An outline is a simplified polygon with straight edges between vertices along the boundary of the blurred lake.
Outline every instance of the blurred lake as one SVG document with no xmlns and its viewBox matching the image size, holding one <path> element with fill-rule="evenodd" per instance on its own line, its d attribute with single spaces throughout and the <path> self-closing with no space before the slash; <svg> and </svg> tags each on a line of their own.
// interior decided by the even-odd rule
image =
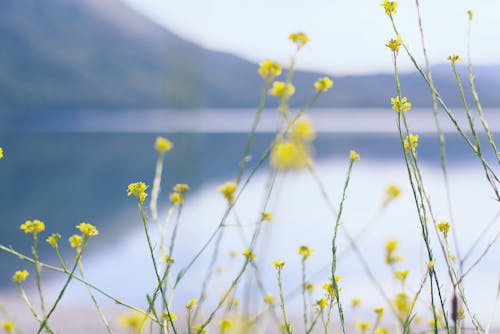
<svg viewBox="0 0 500 334">
<path fill-rule="evenodd" d="M 66 243 L 67 237 L 75 232 L 75 225 L 84 220 L 97 225 L 102 234 L 92 240 L 85 261 L 89 279 L 105 290 L 138 304 L 144 303 L 154 281 L 135 199 L 127 197 L 126 186 L 137 180 L 152 184 L 157 155 L 153 147 L 156 136 L 165 136 L 174 143 L 174 150 L 167 152 L 159 208 L 163 216 L 167 207 L 169 190 L 175 183 L 188 183 L 191 189 L 187 196 L 179 234 L 175 267 L 177 271 L 196 253 L 219 222 L 226 205 L 217 191 L 218 184 L 234 179 L 253 117 L 252 110 L 165 111 L 161 110 L 53 112 L 4 116 L 0 124 L 0 145 L 4 148 L 5 158 L 0 161 L 0 243 L 30 253 L 30 240 L 18 227 L 27 219 L 39 219 L 47 223 L 43 239 L 54 231 L 63 234 L 62 250 L 69 259 L 72 253 Z M 355 149 L 362 158 L 355 164 L 346 203 L 343 227 L 354 235 L 367 228 L 369 233 L 359 240 L 360 249 L 379 274 L 380 280 L 392 287 L 390 270 L 385 266 L 383 246 L 389 238 L 401 239 L 401 252 L 412 272 L 409 282 L 416 288 L 426 262 L 395 123 L 395 113 L 390 110 L 308 110 L 319 132 L 314 144 L 317 173 L 334 204 L 338 206 L 348 161 L 349 149 Z M 269 208 L 274 213 L 274 222 L 265 226 L 258 251 L 268 290 L 276 292 L 276 286 L 270 261 L 278 257 L 287 261 L 285 287 L 290 290 L 300 282 L 300 262 L 296 254 L 297 247 L 306 243 L 316 250 L 309 267 L 311 276 L 316 273 L 319 282 L 327 280 L 331 237 L 334 220 L 329 214 L 312 176 L 306 172 L 291 172 L 280 175 Z M 494 201 L 480 164 L 460 136 L 455 134 L 444 114 L 439 117 L 445 132 L 455 229 L 462 257 L 481 233 L 498 215 L 499 204 Z M 437 220 L 450 220 L 440 165 L 438 143 L 431 110 L 417 109 L 407 114 L 414 133 L 420 134 L 418 156 Z M 493 306 L 499 271 L 499 246 L 495 244 L 476 270 L 468 276 L 466 282 L 471 301 L 484 321 Z M 382 303 L 353 254 L 347 253 L 339 262 L 338 272 L 345 278 L 342 285 L 346 297 L 362 296 L 369 303 Z M 250 184 L 236 208 L 248 237 L 258 216 L 268 171 L 267 162 Z M 251 169 L 272 140 L 276 119 L 276 111 L 265 109 L 247 170 Z M 187 275 L 195 278 L 179 286 L 180 305 L 198 294 L 200 281 L 206 271 L 208 257 L 204 255 Z M 239 261 L 226 256 L 229 249 L 241 252 L 245 247 L 235 227 L 227 226 L 219 265 L 235 269 Z M 12 288 L 9 278 L 13 270 L 30 268 L 11 255 L 0 253 L 0 288 Z M 403 189 L 403 196 L 381 213 L 380 207 L 388 183 L 395 183 Z M 498 230 L 498 223 L 494 223 L 488 234 L 474 250 L 465 265 L 470 266 Z M 500 111 L 494 110 L 489 115 L 489 123 L 496 136 L 500 136 Z M 52 264 L 55 260 L 50 247 L 42 242 L 41 257 Z M 63 280 L 60 276 L 44 271 L 50 279 L 50 289 L 57 290 Z M 79 303 L 86 290 L 75 287 L 68 299 Z M 496 166 L 485 138 L 481 133 L 484 150 L 492 165 Z M 339 238 L 339 250 L 348 252 L 347 239 Z M 465 128 L 466 121 L 462 112 L 457 116 Z M 435 251 L 444 267 L 440 250 L 435 244 Z M 446 271 L 440 275 L 446 281 Z"/>
</svg>

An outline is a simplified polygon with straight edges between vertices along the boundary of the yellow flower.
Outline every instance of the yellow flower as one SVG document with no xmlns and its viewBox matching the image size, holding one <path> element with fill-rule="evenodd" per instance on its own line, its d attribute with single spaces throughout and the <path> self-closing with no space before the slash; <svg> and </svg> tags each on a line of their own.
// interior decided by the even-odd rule
<svg viewBox="0 0 500 334">
<path fill-rule="evenodd" d="M 376 331 L 375 330 L 375 334 L 389 334 L 390 332 L 391 331 L 387 328 L 385 327 L 378 327 Z"/>
<path fill-rule="evenodd" d="M 279 81 L 275 81 L 274 83 L 273 81 L 273 86 L 268 90 L 269 94 L 283 98 L 288 96 L 292 96 L 295 92 L 295 88 L 293 84 Z"/>
<path fill-rule="evenodd" d="M 169 140 L 163 137 L 159 136 L 160 137 L 157 137 L 155 144 L 155 148 L 159 153 L 163 154 L 169 151 L 173 148 L 173 143 Z"/>
<path fill-rule="evenodd" d="M 440 232 L 442 232 L 445 238 L 447 237 L 448 233 L 449 232 L 451 227 L 450 226 L 449 222 L 445 221 L 441 221 L 437 226 Z"/>
<path fill-rule="evenodd" d="M 172 320 L 170 321 L 176 321 L 177 319 L 177 317 L 175 313 L 171 312 L 167 313 L 168 312 L 162 312 L 161 317 L 166 320 L 168 321 Z"/>
<path fill-rule="evenodd" d="M 58 242 L 61 238 L 61 235 L 57 233 L 54 233 L 46 239 L 46 242 L 50 244 L 54 249 L 58 248 Z"/>
<path fill-rule="evenodd" d="M 222 332 L 223 332 L 231 328 L 232 328 L 233 324 L 231 320 L 225 319 L 224 319 L 220 321 L 219 324 L 220 327 Z"/>
<path fill-rule="evenodd" d="M 272 60 L 268 59 L 261 61 L 258 71 L 262 78 L 268 81 L 273 79 L 275 77 L 280 75 L 282 70 L 280 64 Z"/>
<path fill-rule="evenodd" d="M 202 329 L 200 324 L 196 324 L 193 328 L 194 333 L 199 334 L 203 334 L 207 332 L 206 328 L 204 328 Z"/>
<path fill-rule="evenodd" d="M 396 198 L 400 196 L 401 190 L 397 185 L 392 184 L 387 187 L 386 192 L 387 196 L 392 199 Z"/>
<path fill-rule="evenodd" d="M 312 249 L 305 245 L 303 245 L 298 248 L 298 254 L 302 256 L 304 260 L 305 260 L 312 255 L 313 251 Z"/>
<path fill-rule="evenodd" d="M 95 236 L 96 236 L 100 233 L 99 232 L 95 226 L 91 224 L 83 222 L 80 223 L 80 224 L 75 227 L 82 232 L 85 237 L 89 238 Z"/>
<path fill-rule="evenodd" d="M 174 192 L 169 195 L 169 198 L 172 204 L 177 205 L 183 203 L 183 197 L 180 193 L 176 192 Z"/>
<path fill-rule="evenodd" d="M 293 33 L 289 35 L 289 39 L 294 43 L 296 44 L 299 49 L 305 45 L 309 40 L 309 39 L 308 35 L 302 32 L 296 32 L 298 33 Z"/>
<path fill-rule="evenodd" d="M 300 169 L 312 164 L 312 160 L 308 151 L 307 147 L 299 142 L 292 141 L 288 140 L 283 140 L 274 145 L 271 154 L 270 162 L 272 167 L 282 170 L 295 169 Z"/>
<path fill-rule="evenodd" d="M 385 45 L 390 48 L 394 53 L 398 52 L 403 42 L 399 35 L 394 39 L 392 39 L 388 41 Z"/>
<path fill-rule="evenodd" d="M 263 212 L 261 215 L 261 219 L 262 221 L 271 222 L 273 217 L 272 214 L 273 213 L 267 212 Z"/>
<path fill-rule="evenodd" d="M 275 298 L 274 294 L 268 293 L 270 294 L 265 295 L 263 298 L 264 303 L 269 305 L 274 303 L 275 299 Z"/>
<path fill-rule="evenodd" d="M 172 264 L 176 261 L 172 258 L 171 258 L 169 254 L 165 254 L 163 257 L 164 261 L 168 264 Z"/>
<path fill-rule="evenodd" d="M 177 184 L 172 188 L 174 192 L 179 192 L 177 193 L 183 194 L 189 191 L 190 188 L 189 185 L 185 184 Z"/>
<path fill-rule="evenodd" d="M 4 156 L 4 152 L 2 147 L 0 147 L 0 158 L 1 160 Z"/>
<path fill-rule="evenodd" d="M 81 245 L 83 240 L 81 236 L 74 234 L 76 235 L 72 235 L 68 240 L 72 248 L 76 248 L 80 246 Z"/>
<path fill-rule="evenodd" d="M 272 261 L 272 265 L 278 270 L 282 270 L 285 264 L 285 262 L 279 259 Z"/>
<path fill-rule="evenodd" d="M 308 117 L 302 116 L 295 121 L 291 126 L 289 132 L 290 137 L 295 141 L 302 142 L 310 142 L 315 139 L 316 135 L 316 131 L 315 130 L 312 122 Z"/>
<path fill-rule="evenodd" d="M 305 289 L 310 293 L 312 294 L 314 292 L 315 288 L 314 284 L 307 282 L 305 282 L 304 285 Z"/>
<path fill-rule="evenodd" d="M 6 321 L 2 323 L 1 327 L 9 334 L 14 333 L 15 328 L 16 326 L 14 322 L 12 321 Z"/>
<path fill-rule="evenodd" d="M 389 252 L 393 252 L 397 249 L 398 245 L 398 241 L 394 239 L 387 241 L 386 246 L 386 251 Z"/>
<path fill-rule="evenodd" d="M 429 261 L 427 264 L 427 267 L 429 270 L 433 268 L 434 268 L 435 264 L 435 260 L 431 260 L 433 261 Z"/>
<path fill-rule="evenodd" d="M 186 305 L 187 310 L 188 309 L 192 309 L 196 307 L 197 307 L 197 299 L 195 298 L 191 298 L 193 299 L 190 299 Z"/>
<path fill-rule="evenodd" d="M 138 198 L 140 202 L 142 204 L 147 196 L 145 192 L 148 187 L 144 182 L 136 182 L 128 185 L 128 196 L 132 195 Z"/>
<path fill-rule="evenodd" d="M 373 325 L 369 322 L 357 322 L 356 324 L 356 328 L 362 331 L 365 331 L 369 330 L 372 326 Z"/>
<path fill-rule="evenodd" d="M 333 85 L 333 81 L 328 77 L 325 77 L 318 79 L 314 84 L 315 89 L 321 92 L 325 92 L 330 89 Z"/>
<path fill-rule="evenodd" d="M 414 152 L 418 146 L 418 143 L 419 137 L 420 136 L 409 133 L 411 134 L 407 135 L 403 142 L 405 151 L 408 153 L 411 151 Z"/>
<path fill-rule="evenodd" d="M 323 298 L 316 300 L 316 304 L 320 310 L 322 310 L 328 305 L 328 301 L 324 298 Z"/>
<path fill-rule="evenodd" d="M 404 283 L 405 282 L 407 277 L 409 273 L 409 270 L 398 270 L 394 272 L 394 275 L 395 279 L 400 281 Z"/>
<path fill-rule="evenodd" d="M 385 13 L 390 16 L 397 13 L 397 10 L 398 2 L 394 1 L 383 0 L 385 1 L 379 5 L 384 8 Z"/>
<path fill-rule="evenodd" d="M 386 243 L 385 247 L 386 251 L 386 263 L 389 264 L 393 264 L 397 262 L 399 262 L 403 259 L 398 255 L 393 254 L 396 250 L 398 246 L 398 241 L 396 240 L 390 240 Z"/>
<path fill-rule="evenodd" d="M 376 307 L 374 310 L 374 311 L 377 315 L 377 320 L 382 320 L 384 315 L 384 307 Z"/>
<path fill-rule="evenodd" d="M 237 186 L 238 185 L 234 182 L 226 182 L 218 188 L 219 192 L 226 198 L 228 202 L 232 204 L 234 201 L 234 194 L 236 190 Z"/>
<path fill-rule="evenodd" d="M 256 254 L 254 253 L 249 249 L 245 249 L 242 254 L 243 255 L 250 261 L 254 260 L 256 258 Z"/>
<path fill-rule="evenodd" d="M 356 308 L 360 306 L 361 304 L 361 299 L 357 298 L 353 298 L 351 301 L 351 306 L 354 308 Z"/>
<path fill-rule="evenodd" d="M 452 62 L 453 63 L 462 61 L 461 60 L 461 59 L 458 55 L 454 54 L 447 57 L 449 58 L 446 58 Z"/>
<path fill-rule="evenodd" d="M 356 161 L 360 159 L 360 155 L 354 150 L 350 150 L 350 154 L 349 159 L 351 161 Z"/>
<path fill-rule="evenodd" d="M 395 98 L 391 98 L 392 109 L 399 113 L 409 111 L 411 108 L 411 103 L 407 101 L 407 98 L 405 97 L 401 98 L 398 96 Z"/>
<path fill-rule="evenodd" d="M 13 281 L 19 284 L 26 280 L 26 279 L 29 275 L 29 273 L 27 270 L 24 270 L 20 271 L 16 271 L 12 277 Z"/>
<path fill-rule="evenodd" d="M 145 322 L 146 322 L 147 316 L 136 311 L 134 311 L 127 314 L 120 316 L 119 321 L 122 326 L 127 328 L 131 330 L 135 333 L 140 333 L 143 327 Z"/>
<path fill-rule="evenodd" d="M 468 10 L 467 13 L 469 20 L 472 20 L 473 18 L 473 11 L 472 10 Z"/>
<path fill-rule="evenodd" d="M 20 225 L 20 229 L 24 231 L 25 233 L 29 233 L 35 235 L 45 230 L 45 225 L 42 221 L 38 220 L 32 220 L 34 221 L 27 220 L 26 222 Z"/>
<path fill-rule="evenodd" d="M 409 296 L 405 293 L 398 293 L 393 301 L 393 303 L 396 308 L 396 309 L 401 315 L 406 316 L 410 308 L 411 304 Z"/>
</svg>

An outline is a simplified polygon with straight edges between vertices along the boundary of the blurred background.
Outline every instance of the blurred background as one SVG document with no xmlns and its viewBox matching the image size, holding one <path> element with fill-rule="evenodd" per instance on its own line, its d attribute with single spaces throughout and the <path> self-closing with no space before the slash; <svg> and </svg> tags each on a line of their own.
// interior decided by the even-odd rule
<svg viewBox="0 0 500 334">
<path fill-rule="evenodd" d="M 277 59 L 286 67 L 295 48 L 287 39 L 290 32 L 305 31 L 312 40 L 300 52 L 293 81 L 297 90 L 290 103 L 293 110 L 304 106 L 314 94 L 313 82 L 325 75 L 331 76 L 336 84 L 307 112 L 316 125 L 315 159 L 319 175 L 335 204 L 339 200 L 350 148 L 358 151 L 362 157 L 355 169 L 345 213 L 346 228 L 354 234 L 365 229 L 368 221 L 375 224 L 370 235 L 359 241 L 369 261 L 379 268 L 382 281 L 393 279 L 383 262 L 383 244 L 390 238 L 401 239 L 402 252 L 414 274 L 410 281 L 417 287 L 425 260 L 415 213 L 390 100 L 395 94 L 390 51 L 383 45 L 395 35 L 378 1 L 268 1 L 194 0 L 0 0 L 0 143 L 6 156 L 0 162 L 0 243 L 29 254 L 31 241 L 18 227 L 27 219 L 40 219 L 47 224 L 47 233 L 60 232 L 65 240 L 81 220 L 97 225 L 102 234 L 93 240 L 85 261 L 90 281 L 142 308 L 154 278 L 148 260 L 135 201 L 126 197 L 127 184 L 140 180 L 152 185 L 156 160 L 153 142 L 159 134 L 173 141 L 175 148 L 167 154 L 160 200 L 160 213 L 165 214 L 170 188 L 177 183 L 188 183 L 191 187 L 180 232 L 176 265 L 189 261 L 217 225 L 225 207 L 216 186 L 234 179 L 263 83 L 257 72 L 258 63 L 265 58 Z M 493 200 L 480 165 L 443 112 L 438 117 L 445 132 L 452 194 L 452 214 L 447 205 L 429 89 L 402 52 L 400 62 L 402 89 L 414 108 L 408 115 L 413 130 L 421 136 L 419 156 L 438 220 L 453 220 L 462 256 L 470 251 L 466 269 L 498 233 L 498 204 Z M 500 27 L 497 16 L 500 3 L 447 0 L 421 2 L 425 35 L 436 86 L 464 128 L 467 123 L 447 56 L 456 53 L 466 60 L 468 9 L 474 10 L 471 44 L 477 87 L 492 132 L 500 133 Z M 295 250 L 303 243 L 315 249 L 310 269 L 318 284 L 328 278 L 330 232 L 333 223 L 312 177 L 306 171 L 283 174 L 271 203 L 275 219 L 258 250 L 269 292 L 277 289 L 269 262 L 278 257 L 286 259 L 290 277 L 285 285 L 290 292 L 300 281 L 300 263 Z M 481 321 L 489 320 L 498 284 L 498 247 L 497 243 L 466 281 L 471 300 Z M 347 256 L 339 264 L 346 300 L 361 296 L 366 302 L 365 315 L 383 301 L 364 276 L 361 266 Z M 25 311 L 10 276 L 16 269 L 33 269 L 10 254 L 0 253 L 0 303 L 23 315 Z M 396 18 L 402 37 L 423 65 L 415 2 L 401 1 Z M 272 139 L 277 117 L 276 99 L 269 97 L 249 164 L 253 166 Z M 244 221 L 250 223 L 257 218 L 265 182 L 267 164 L 249 188 L 239 210 Z M 84 288 L 75 283 L 65 300 L 65 308 L 98 319 Z M 219 265 L 236 269 L 227 251 L 245 249 L 235 229 L 228 228 Z M 199 293 L 200 280 L 194 279 L 178 287 L 178 307 Z M 386 186 L 392 182 L 403 188 L 402 197 L 381 212 Z M 57 292 L 63 282 L 61 277 L 44 270 L 47 291 Z M 201 258 L 191 274 L 201 278 L 207 270 L 208 258 Z M 54 264 L 55 256 L 47 244 L 39 247 L 43 259 Z M 94 331 L 93 322 L 83 321 L 79 326 L 83 333 Z M 70 259 L 73 251 L 64 243 L 62 252 Z M 101 301 L 115 314 L 119 313 L 107 299 Z M 484 154 L 495 166 L 493 153 L 486 149 Z M 465 83 L 467 70 L 460 64 L 458 68 Z M 340 239 L 340 248 L 348 249 L 346 240 Z M 482 234 L 478 247 L 470 248 Z"/>
</svg>

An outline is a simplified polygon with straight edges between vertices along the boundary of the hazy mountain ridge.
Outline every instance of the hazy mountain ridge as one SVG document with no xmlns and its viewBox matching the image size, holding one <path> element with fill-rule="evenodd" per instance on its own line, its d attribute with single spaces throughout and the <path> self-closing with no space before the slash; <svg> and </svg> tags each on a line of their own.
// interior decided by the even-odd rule
<svg viewBox="0 0 500 334">
<path fill-rule="evenodd" d="M 207 50 L 177 37 L 116 0 L 5 0 L 0 2 L 0 74 L 0 110 L 8 111 L 56 109 L 117 108 L 153 108 L 254 107 L 257 103 L 262 81 L 256 72 L 257 66 L 230 54 Z M 395 91 L 392 74 L 334 77 L 335 87 L 318 101 L 318 107 L 383 107 Z M 476 68 L 479 94 L 485 106 L 500 106 L 500 97 L 497 93 L 500 82 L 500 66 Z M 404 92 L 415 106 L 430 106 L 430 93 L 424 82 L 416 73 L 401 75 Z M 450 105 L 461 105 L 450 67 L 437 66 L 434 76 L 437 86 Z M 314 92 L 312 84 L 322 73 L 297 72 L 293 78 L 298 90 L 292 101 L 292 105 L 300 106 L 308 102 Z"/>
</svg>

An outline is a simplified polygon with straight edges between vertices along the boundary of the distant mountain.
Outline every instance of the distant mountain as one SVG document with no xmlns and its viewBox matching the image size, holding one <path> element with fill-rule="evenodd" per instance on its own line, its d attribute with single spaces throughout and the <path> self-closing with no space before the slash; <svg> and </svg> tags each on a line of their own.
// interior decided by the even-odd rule
<svg viewBox="0 0 500 334">
<path fill-rule="evenodd" d="M 157 25 L 117 0 L 1 0 L 0 8 L 0 110 L 4 113 L 9 111 L 100 108 L 156 108 L 251 107 L 256 105 L 262 82 L 256 71 L 256 65 L 229 54 L 207 50 L 184 40 Z M 375 75 L 334 77 L 335 88 L 319 100 L 317 107 L 385 107 L 389 97 L 395 95 L 392 75 Z M 484 105 L 500 107 L 500 96 L 497 92 L 500 85 L 500 66 L 477 67 L 477 85 Z M 401 75 L 404 92 L 415 106 L 430 106 L 429 91 L 422 80 L 416 73 Z M 312 83 L 323 74 L 317 73 L 299 72 L 293 77 L 298 90 L 291 103 L 297 106 L 307 103 L 313 92 Z M 434 75 L 437 86 L 449 100 L 450 105 L 460 105 L 455 84 L 449 67 L 438 66 Z"/>
</svg>

